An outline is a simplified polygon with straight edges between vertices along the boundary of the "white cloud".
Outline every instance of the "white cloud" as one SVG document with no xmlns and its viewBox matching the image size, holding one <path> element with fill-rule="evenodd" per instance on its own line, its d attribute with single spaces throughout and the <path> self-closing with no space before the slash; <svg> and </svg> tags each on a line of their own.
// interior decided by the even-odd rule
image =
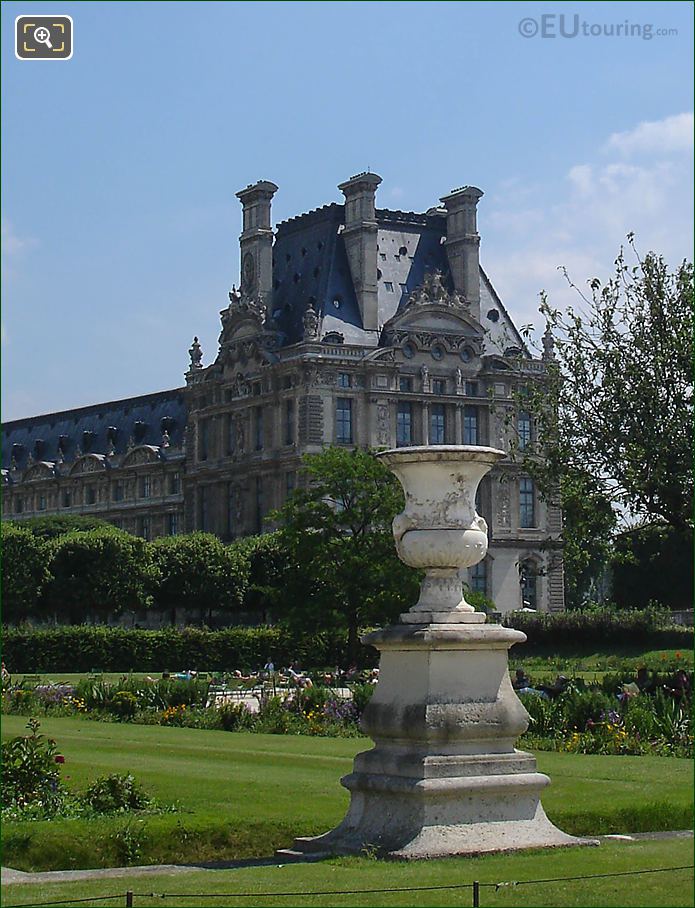
<svg viewBox="0 0 695 908">
<path fill-rule="evenodd" d="M 693 150 L 694 113 L 682 113 L 656 121 L 644 121 L 632 130 L 613 133 L 609 138 L 605 146 L 607 152 L 616 152 L 624 156 L 639 154 L 654 154 L 661 155 Z"/>
<path fill-rule="evenodd" d="M 649 124 L 643 123 L 630 132 L 611 135 L 593 160 L 581 161 L 568 168 L 565 179 L 554 186 L 530 187 L 527 182 L 518 194 L 511 180 L 503 192 L 492 193 L 488 210 L 481 203 L 482 262 L 517 324 L 539 323 L 538 300 L 540 290 L 546 290 L 553 306 L 577 305 L 579 299 L 569 287 L 558 266 L 565 266 L 574 282 L 583 289 L 594 275 L 604 279 L 611 273 L 613 260 L 628 233 L 634 232 L 640 253 L 652 250 L 662 254 L 672 267 L 691 254 L 693 231 L 691 204 L 692 192 L 692 170 L 690 156 L 683 155 L 682 124 L 693 120 L 690 113 Z M 546 199 L 553 190 L 551 204 L 534 202 L 534 196 Z M 658 131 L 663 140 L 657 145 L 652 136 Z M 651 150 L 650 155 L 638 156 L 637 152 Z M 635 155 L 627 160 L 628 150 Z"/>
<path fill-rule="evenodd" d="M 22 237 L 16 231 L 12 223 L 3 215 L 1 223 L 2 256 L 5 261 L 16 259 L 20 255 L 37 244 L 36 240 L 30 237 Z"/>
</svg>

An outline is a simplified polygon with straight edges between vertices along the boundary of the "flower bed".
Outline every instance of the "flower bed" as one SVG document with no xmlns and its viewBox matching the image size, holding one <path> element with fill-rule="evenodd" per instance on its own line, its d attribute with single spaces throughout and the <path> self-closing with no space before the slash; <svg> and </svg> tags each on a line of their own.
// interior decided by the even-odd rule
<svg viewBox="0 0 695 908">
<path fill-rule="evenodd" d="M 80 716 L 101 721 L 280 734 L 350 737 L 359 735 L 359 719 L 373 692 L 372 684 L 356 684 L 351 689 L 351 699 L 340 698 L 333 689 L 321 686 L 285 691 L 283 696 L 275 695 L 271 688 L 259 693 L 253 709 L 241 690 L 238 699 L 208 706 L 208 683 L 199 680 L 146 682 L 127 677 L 113 684 L 99 679 L 83 680 L 74 687 L 42 685 L 9 688 L 3 691 L 2 712 L 25 715 Z M 634 672 L 625 668 L 589 685 L 581 676 L 573 679 L 551 699 L 542 693 L 520 693 L 530 717 L 529 729 L 519 742 L 520 747 L 580 753 L 650 755 L 689 757 L 693 752 L 690 682 L 680 696 L 668 687 L 669 674 L 652 673 L 650 681 L 651 694 L 625 695 L 625 685 L 632 681 Z"/>
</svg>

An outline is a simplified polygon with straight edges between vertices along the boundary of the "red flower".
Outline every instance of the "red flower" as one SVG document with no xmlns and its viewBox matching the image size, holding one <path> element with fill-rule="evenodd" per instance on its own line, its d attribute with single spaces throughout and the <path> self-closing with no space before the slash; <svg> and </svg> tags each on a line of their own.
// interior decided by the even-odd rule
<svg viewBox="0 0 695 908">
<path fill-rule="evenodd" d="M 64 755 L 60 754 L 56 754 L 54 758 L 55 763 L 59 764 L 63 764 L 65 763 L 65 759 Z"/>
</svg>

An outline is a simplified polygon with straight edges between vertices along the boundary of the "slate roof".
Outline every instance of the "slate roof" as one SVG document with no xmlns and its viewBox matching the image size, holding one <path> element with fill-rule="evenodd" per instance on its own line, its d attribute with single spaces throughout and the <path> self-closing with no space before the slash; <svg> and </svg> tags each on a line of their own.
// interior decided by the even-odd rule
<svg viewBox="0 0 695 908">
<path fill-rule="evenodd" d="M 302 340 L 302 317 L 310 302 L 323 320 L 321 335 L 335 330 L 343 334 L 346 343 L 377 345 L 379 332 L 367 332 L 363 328 L 340 227 L 344 220 L 344 205 L 333 203 L 282 222 L 278 225 L 273 250 L 273 303 L 271 317 L 285 337 L 284 344 L 294 344 Z M 377 209 L 376 214 L 380 243 L 399 249 L 406 241 L 413 254 L 397 262 L 390 247 L 386 264 L 377 256 L 380 275 L 378 297 L 380 325 L 390 318 L 406 297 L 400 288 L 403 283 L 409 292 L 421 283 L 425 273 L 438 267 L 447 277 L 448 269 L 445 251 L 440 242 L 446 227 L 445 216 Z M 393 283 L 394 292 L 385 291 L 385 281 Z M 403 240 L 407 234 L 411 241 Z"/>
<path fill-rule="evenodd" d="M 169 432 L 171 448 L 180 448 L 183 442 L 186 422 L 186 412 L 183 387 L 141 396 L 7 422 L 2 425 L 2 469 L 9 469 L 13 455 L 20 471 L 26 468 L 30 454 L 37 461 L 54 462 L 58 459 L 59 443 L 62 437 L 63 460 L 67 463 L 75 461 L 78 447 L 84 453 L 105 454 L 109 447 L 109 435 L 113 436 L 116 454 L 125 454 L 130 437 L 138 444 L 160 445 L 164 428 Z M 115 427 L 116 433 L 109 432 L 109 427 Z"/>
</svg>

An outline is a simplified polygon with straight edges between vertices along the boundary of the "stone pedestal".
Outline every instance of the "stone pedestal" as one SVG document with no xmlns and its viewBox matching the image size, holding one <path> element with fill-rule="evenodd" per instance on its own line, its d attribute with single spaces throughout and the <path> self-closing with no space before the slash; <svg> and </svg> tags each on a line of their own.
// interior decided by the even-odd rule
<svg viewBox="0 0 695 908">
<path fill-rule="evenodd" d="M 352 796 L 348 813 L 340 825 L 322 836 L 297 839 L 292 848 L 279 853 L 287 857 L 359 853 L 367 850 L 395 858 L 428 858 L 530 848 L 590 844 L 590 840 L 573 838 L 549 823 L 539 799 L 550 779 L 537 771 L 535 757 L 514 748 L 515 739 L 527 729 L 528 715 L 512 687 L 508 671 L 508 649 L 527 638 L 522 632 L 485 623 L 485 617 L 464 600 L 458 570 L 478 563 L 487 551 L 487 525 L 475 511 L 475 494 L 480 479 L 504 453 L 495 449 L 472 446 L 436 446 L 397 449 L 380 455 L 397 476 L 406 493 L 406 509 L 394 519 L 393 529 L 398 554 L 405 563 L 426 570 L 418 602 L 400 618 L 400 623 L 361 638 L 381 651 L 379 683 L 361 721 L 362 730 L 374 740 L 375 747 L 356 756 L 352 773 L 341 780 Z"/>
<path fill-rule="evenodd" d="M 396 625 L 362 638 L 382 651 L 380 677 L 373 699 L 363 715 L 362 729 L 375 740 L 375 747 L 356 756 L 353 772 L 341 780 L 352 796 L 347 816 L 337 828 L 319 837 L 297 839 L 292 848 L 282 853 L 288 856 L 358 853 L 371 849 L 394 858 L 428 858 L 530 848 L 590 844 L 561 832 L 545 816 L 539 797 L 551 780 L 537 771 L 534 756 L 514 749 L 514 740 L 527 728 L 528 716 L 511 685 L 507 664 L 508 647 L 526 638 L 521 632 L 494 625 L 447 624 L 429 625 Z"/>
</svg>

